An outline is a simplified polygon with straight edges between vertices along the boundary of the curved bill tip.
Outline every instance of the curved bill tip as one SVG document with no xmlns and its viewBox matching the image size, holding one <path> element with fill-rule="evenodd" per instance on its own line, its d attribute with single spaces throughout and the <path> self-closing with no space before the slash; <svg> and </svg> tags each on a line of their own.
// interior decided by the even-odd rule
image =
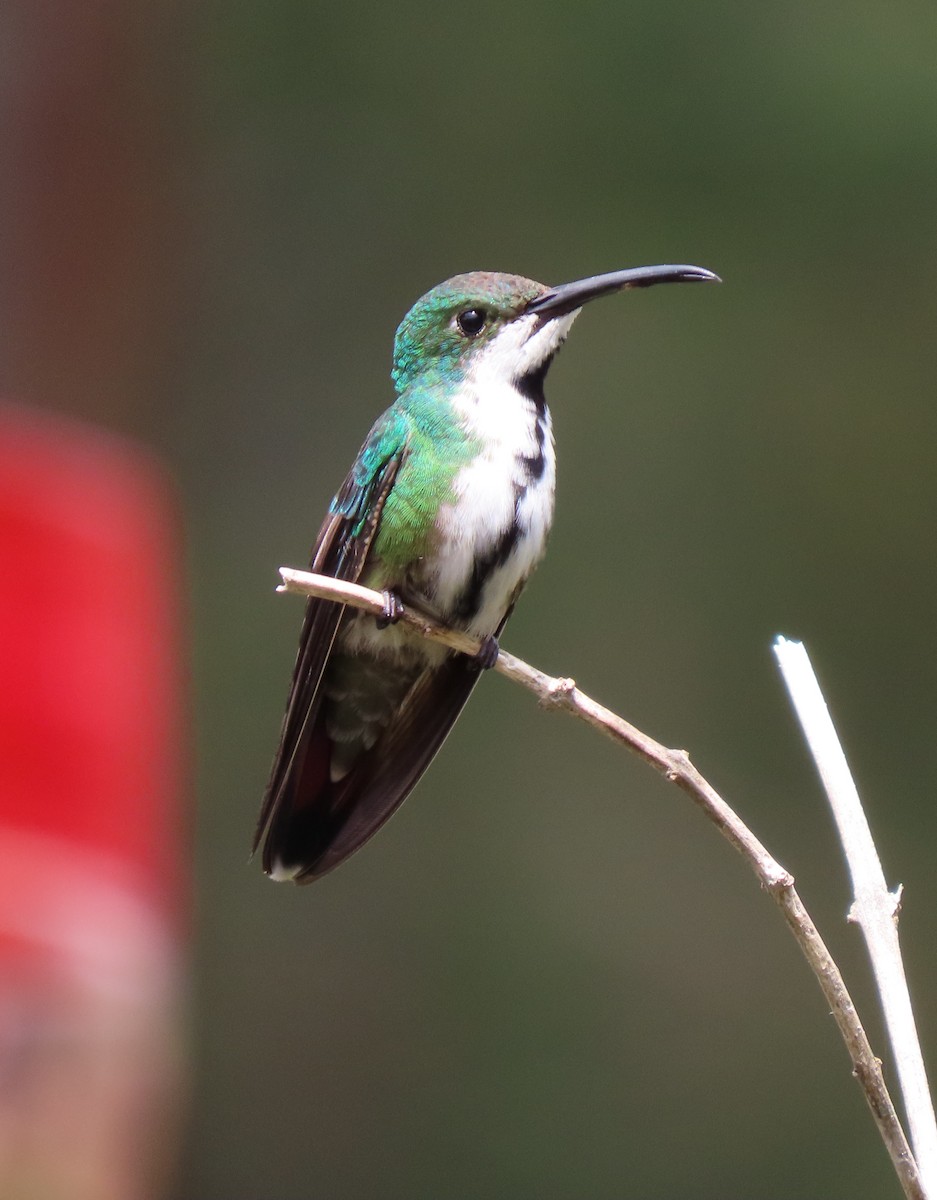
<svg viewBox="0 0 937 1200">
<path fill-rule="evenodd" d="M 622 290 L 651 286 L 660 283 L 703 282 L 722 282 L 719 276 L 707 269 L 691 265 L 659 265 L 626 269 L 590 277 L 555 287 L 535 298 L 527 306 L 527 311 L 552 316 L 558 316 L 572 311 L 592 299 Z"/>
</svg>

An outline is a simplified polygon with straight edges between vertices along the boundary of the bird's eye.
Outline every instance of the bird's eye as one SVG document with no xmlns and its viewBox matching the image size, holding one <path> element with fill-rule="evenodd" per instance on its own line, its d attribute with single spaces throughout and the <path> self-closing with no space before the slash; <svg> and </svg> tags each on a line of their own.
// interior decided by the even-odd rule
<svg viewBox="0 0 937 1200">
<path fill-rule="evenodd" d="M 475 309 L 469 309 L 459 313 L 456 318 L 456 322 L 461 333 L 467 337 L 474 338 L 481 332 L 486 323 L 487 315 L 483 310 Z"/>
</svg>

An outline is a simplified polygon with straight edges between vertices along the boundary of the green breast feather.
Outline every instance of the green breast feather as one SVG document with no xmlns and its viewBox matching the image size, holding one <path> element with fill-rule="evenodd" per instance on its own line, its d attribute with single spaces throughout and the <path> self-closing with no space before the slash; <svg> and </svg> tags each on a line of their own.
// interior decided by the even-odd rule
<svg viewBox="0 0 937 1200">
<path fill-rule="evenodd" d="M 404 434 L 401 462 L 390 494 L 385 505 L 373 548 L 374 553 L 391 572 L 402 570 L 433 551 L 436 533 L 436 520 L 440 507 L 454 498 L 453 485 L 459 470 L 479 452 L 476 439 L 467 435 L 450 407 L 425 393 L 408 393 L 393 406 Z"/>
</svg>

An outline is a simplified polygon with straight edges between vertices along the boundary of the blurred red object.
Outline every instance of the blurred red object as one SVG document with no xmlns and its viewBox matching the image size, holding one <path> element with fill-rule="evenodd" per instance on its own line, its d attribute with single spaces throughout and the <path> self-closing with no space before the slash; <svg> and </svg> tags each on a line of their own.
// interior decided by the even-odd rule
<svg viewBox="0 0 937 1200">
<path fill-rule="evenodd" d="M 182 771 L 178 530 L 171 487 L 151 456 L 115 437 L 12 406 L 0 405 L 0 1182 L 3 1196 L 131 1197 L 152 1195 L 165 1128 L 159 1112 L 178 1082 L 174 1072 L 183 915 L 180 803 Z"/>
</svg>

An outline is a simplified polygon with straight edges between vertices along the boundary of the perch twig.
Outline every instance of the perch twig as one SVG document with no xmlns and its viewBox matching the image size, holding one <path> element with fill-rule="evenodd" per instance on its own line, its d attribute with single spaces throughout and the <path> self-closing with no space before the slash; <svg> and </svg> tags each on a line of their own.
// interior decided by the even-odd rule
<svg viewBox="0 0 937 1200">
<path fill-rule="evenodd" d="M 545 707 L 562 709 L 576 716 L 614 740 L 626 746 L 684 791 L 746 860 L 765 889 L 774 898 L 817 979 L 844 1040 L 857 1077 L 908 1200 L 925 1200 L 926 1196 L 915 1162 L 884 1081 L 880 1062 L 874 1054 L 840 972 L 795 889 L 793 876 L 775 859 L 694 766 L 685 750 L 667 748 L 580 691 L 572 679 L 552 677 L 502 649 L 493 669 L 531 690 Z M 280 591 L 329 599 L 381 615 L 385 603 L 381 593 L 323 576 L 285 567 L 280 569 Z M 477 640 L 440 624 L 408 607 L 400 619 L 418 634 L 470 656 L 481 648 Z"/>
</svg>

